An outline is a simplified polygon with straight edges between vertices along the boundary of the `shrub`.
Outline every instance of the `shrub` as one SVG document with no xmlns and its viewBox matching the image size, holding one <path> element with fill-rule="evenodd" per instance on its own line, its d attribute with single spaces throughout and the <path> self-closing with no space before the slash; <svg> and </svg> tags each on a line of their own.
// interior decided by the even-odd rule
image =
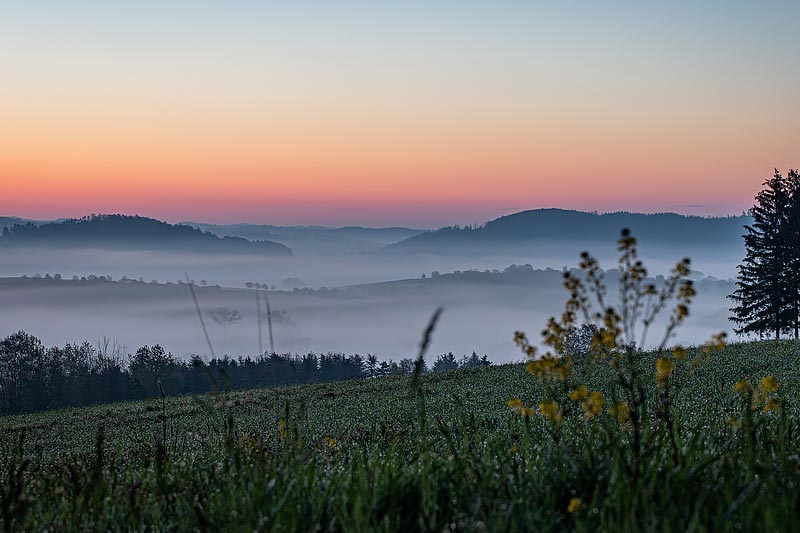
<svg viewBox="0 0 800 533">
<path fill-rule="evenodd" d="M 207 311 L 206 314 L 211 320 L 220 325 L 228 326 L 242 319 L 242 316 L 238 310 L 225 307 L 219 307 Z"/>
</svg>

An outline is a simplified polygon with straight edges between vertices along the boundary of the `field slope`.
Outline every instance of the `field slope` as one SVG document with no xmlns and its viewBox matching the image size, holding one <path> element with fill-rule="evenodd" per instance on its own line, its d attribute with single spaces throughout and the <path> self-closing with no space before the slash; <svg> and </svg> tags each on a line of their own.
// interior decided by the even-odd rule
<svg viewBox="0 0 800 533">
<path fill-rule="evenodd" d="M 800 516 L 800 462 L 797 455 L 800 344 L 793 342 L 730 345 L 700 368 L 682 373 L 675 407 L 682 424 L 676 448 L 655 446 L 640 479 L 633 483 L 624 477 L 620 458 L 594 421 L 566 420 L 557 432 L 543 416 L 519 417 L 505 405 L 512 396 L 537 406 L 544 392 L 520 364 L 425 375 L 416 389 L 410 376 L 176 398 L 0 418 L 0 456 L 3 468 L 0 522 L 7 529 L 61 529 L 340 530 L 529 530 L 586 529 L 623 530 L 788 529 Z M 780 410 L 755 413 L 752 433 L 730 422 L 742 409 L 734 384 L 742 378 L 754 383 L 773 375 L 780 384 Z M 610 392 L 607 372 L 587 369 L 577 371 L 589 388 Z M 654 368 L 654 355 L 644 354 L 642 368 Z"/>
</svg>

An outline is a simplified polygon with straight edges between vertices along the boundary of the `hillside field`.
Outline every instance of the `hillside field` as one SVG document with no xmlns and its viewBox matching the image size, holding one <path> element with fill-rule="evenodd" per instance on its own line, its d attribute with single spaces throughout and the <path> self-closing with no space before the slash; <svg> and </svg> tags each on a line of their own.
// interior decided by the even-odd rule
<svg viewBox="0 0 800 533">
<path fill-rule="evenodd" d="M 98 406 L 0 418 L 0 526 L 6 530 L 131 530 L 352 531 L 427 530 L 553 531 L 565 529 L 621 531 L 790 530 L 800 517 L 800 344 L 794 341 L 731 344 L 698 368 L 678 360 L 674 380 L 674 428 L 653 428 L 651 449 L 642 457 L 639 474 L 632 478 L 626 469 L 631 459 L 625 455 L 631 432 L 623 423 L 613 432 L 614 414 L 605 410 L 590 419 L 568 410 L 558 426 L 539 413 L 521 417 L 506 405 L 512 397 L 537 407 L 544 399 L 542 385 L 519 364 L 424 375 L 416 388 L 409 375 L 362 380 Z M 771 375 L 777 379 L 777 409 L 750 408 L 755 399 L 734 386 L 745 379 L 756 391 L 760 380 Z M 607 367 L 576 364 L 576 379 L 610 399 L 614 395 Z M 655 354 L 642 354 L 642 369 L 655 369 Z"/>
</svg>

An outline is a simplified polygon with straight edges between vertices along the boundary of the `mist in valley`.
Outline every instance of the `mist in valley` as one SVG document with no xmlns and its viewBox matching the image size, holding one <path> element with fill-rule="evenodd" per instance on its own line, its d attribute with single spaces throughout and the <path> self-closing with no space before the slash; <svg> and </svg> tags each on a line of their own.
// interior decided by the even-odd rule
<svg viewBox="0 0 800 533">
<path fill-rule="evenodd" d="M 197 261 L 178 264 L 178 258 L 159 258 L 176 270 L 144 270 L 150 277 L 175 278 L 168 283 L 30 278 L 4 278 L 0 284 L 0 334 L 7 335 L 21 329 L 40 337 L 48 346 L 108 339 L 133 351 L 142 345 L 160 344 L 181 358 L 196 354 L 210 356 L 187 284 L 178 284 L 179 269 L 191 264 L 196 294 L 217 355 L 250 356 L 259 354 L 257 294 L 269 295 L 275 350 L 282 353 L 328 352 L 374 354 L 383 359 L 415 356 L 421 334 L 433 310 L 441 305 L 446 309 L 436 330 L 429 358 L 443 352 L 487 354 L 493 362 L 508 362 L 522 358 L 512 341 L 514 330 L 525 330 L 535 339 L 548 317 L 561 312 L 566 294 L 561 286 L 562 271 L 520 267 L 526 274 L 510 280 L 503 274 L 470 272 L 459 275 L 447 274 L 389 282 L 340 285 L 334 288 L 260 291 L 237 286 L 235 282 L 203 287 L 199 283 L 217 284 L 213 272 L 230 272 L 230 263 L 237 266 L 241 279 L 258 279 L 241 258 L 230 258 L 228 264 L 198 265 Z M 733 291 L 733 283 L 709 278 L 698 281 L 698 295 L 689 320 L 675 341 L 686 343 L 698 343 L 708 339 L 710 332 L 729 329 L 726 296 Z M 323 274 L 312 269 L 344 268 L 345 262 L 338 258 L 325 262 L 307 260 L 305 278 L 328 282 L 337 279 L 353 279 L 354 273 Z M 381 261 L 362 267 L 364 281 L 379 275 Z M 261 349 L 269 350 L 268 325 L 262 310 Z M 214 315 L 221 310 L 239 315 L 228 322 Z M 275 278 L 299 271 L 287 269 Z M 114 270 L 107 264 L 96 272 Z"/>
<path fill-rule="evenodd" d="M 172 225 L 142 217 L 100 216 L 57 224 L 13 222 L 0 238 L 0 336 L 22 329 L 39 337 L 48 345 L 111 341 L 133 352 L 140 346 L 158 344 L 180 357 L 211 357 L 186 280 L 192 280 L 216 355 L 253 356 L 270 349 L 267 324 L 262 323 L 260 343 L 256 299 L 260 293 L 267 295 L 272 307 L 274 350 L 281 353 L 356 353 L 396 359 L 415 356 L 421 334 L 434 308 L 446 308 L 437 328 L 429 358 L 449 351 L 461 356 L 475 351 L 498 363 L 521 359 L 512 341 L 515 330 L 524 330 L 535 340 L 548 317 L 561 313 L 566 294 L 562 287 L 562 270 L 576 266 L 581 251 L 589 250 L 606 270 L 617 265 L 615 225 L 634 223 L 644 235 L 638 248 L 652 277 L 663 276 L 683 257 L 691 256 L 698 294 L 689 320 L 673 341 L 690 344 L 703 342 L 714 332 L 730 329 L 727 296 L 734 291 L 735 268 L 744 253 L 739 235 L 743 218 L 710 219 L 672 215 L 595 214 L 556 210 L 538 210 L 505 217 L 475 228 L 448 228 L 427 232 L 405 228 L 337 228 L 242 225 Z"/>
</svg>

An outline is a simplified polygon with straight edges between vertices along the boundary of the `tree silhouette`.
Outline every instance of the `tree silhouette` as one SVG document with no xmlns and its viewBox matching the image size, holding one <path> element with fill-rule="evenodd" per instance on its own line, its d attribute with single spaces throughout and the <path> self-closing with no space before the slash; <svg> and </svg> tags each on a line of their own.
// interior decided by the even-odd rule
<svg viewBox="0 0 800 533">
<path fill-rule="evenodd" d="M 377 356 L 346 355 L 337 353 L 296 355 L 271 353 L 250 357 L 216 357 L 207 362 L 195 355 L 187 361 L 180 360 L 158 345 L 141 347 L 129 356 L 123 348 L 104 339 L 96 347 L 87 343 L 46 348 L 38 338 L 21 331 L 0 341 L 0 415 L 79 405 L 156 397 L 161 393 L 161 385 L 167 395 L 204 393 L 224 382 L 232 389 L 312 383 L 383 376 L 401 373 L 412 374 L 416 361 L 407 357 L 398 363 L 391 360 L 378 361 Z M 449 353 L 439 357 L 434 368 L 438 371 L 453 370 L 458 367 L 455 355 Z M 477 353 L 461 359 L 477 366 Z M 490 364 L 487 357 L 479 358 L 481 366 Z M 422 372 L 428 371 L 423 361 Z"/>
<path fill-rule="evenodd" d="M 795 169 L 785 177 L 776 169 L 774 175 L 764 183 L 765 188 L 756 196 L 756 202 L 750 212 L 754 223 L 745 227 L 746 232 L 744 236 L 746 255 L 739 269 L 737 289 L 731 297 L 737 304 L 731 311 L 735 314 L 730 319 L 737 324 L 736 332 L 740 334 L 758 334 L 773 333 L 776 339 L 792 329 L 797 338 L 800 301 L 800 245 L 798 241 L 800 229 L 800 177 Z"/>
<path fill-rule="evenodd" d="M 788 173 L 786 179 L 790 196 L 790 206 L 787 219 L 787 223 L 784 229 L 784 240 L 787 247 L 787 276 L 786 283 L 787 297 L 790 303 L 790 312 L 793 328 L 794 338 L 800 338 L 800 172 L 792 168 Z"/>
<path fill-rule="evenodd" d="M 451 351 L 446 354 L 439 355 L 435 362 L 432 368 L 432 372 L 442 372 L 459 369 L 459 366 L 455 356 Z"/>
<path fill-rule="evenodd" d="M 225 307 L 217 307 L 217 308 L 206 311 L 206 315 L 213 321 L 218 324 L 225 326 L 228 326 L 242 319 L 242 315 L 238 310 Z"/>
<path fill-rule="evenodd" d="M 368 377 L 376 377 L 378 374 L 378 360 L 376 356 L 368 353 L 364 366 L 364 371 Z"/>
</svg>

